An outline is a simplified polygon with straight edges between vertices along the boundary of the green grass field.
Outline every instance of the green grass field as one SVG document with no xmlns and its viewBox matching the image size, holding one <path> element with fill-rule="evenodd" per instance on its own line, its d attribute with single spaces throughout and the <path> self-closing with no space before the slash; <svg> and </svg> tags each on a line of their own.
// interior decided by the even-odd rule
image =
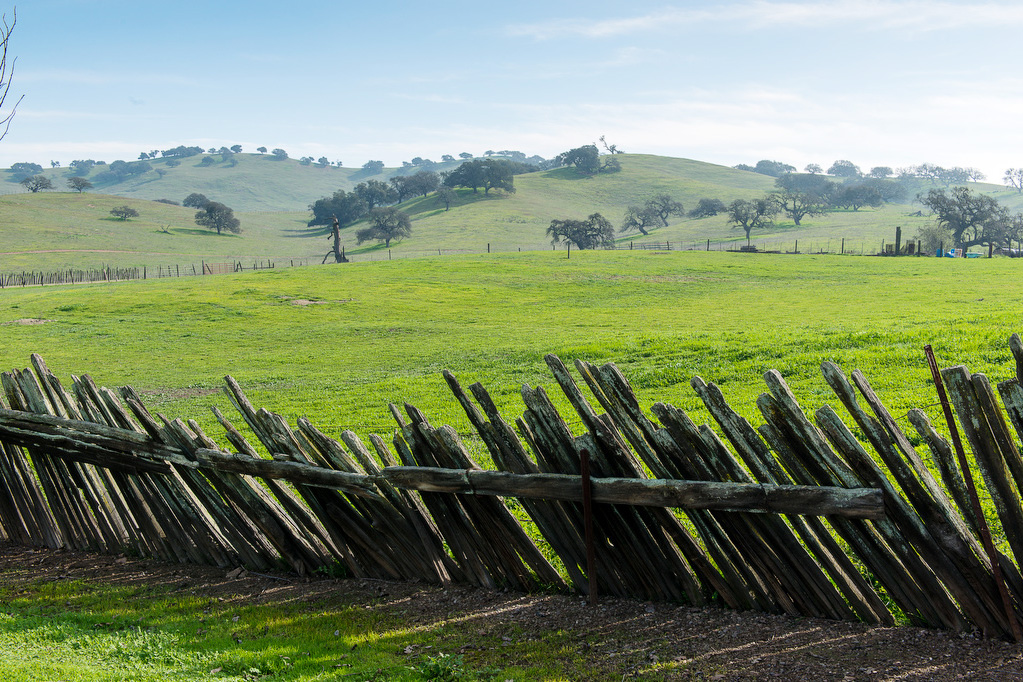
<svg viewBox="0 0 1023 682">
<path fill-rule="evenodd" d="M 974 371 L 1009 372 L 1008 334 L 1019 330 L 1022 292 L 1011 286 L 1022 263 L 1004 258 L 968 260 L 634 251 L 478 255 L 311 267 L 200 278 L 4 290 L 0 315 L 5 337 L 0 359 L 5 367 L 25 366 L 30 352 L 40 352 L 60 377 L 87 372 L 104 385 L 132 384 L 170 415 L 205 418 L 205 405 L 227 403 L 216 392 L 225 373 L 235 376 L 257 404 L 294 418 L 305 415 L 328 429 L 389 431 L 386 403 L 408 401 L 463 430 L 466 422 L 447 393 L 440 372 L 450 368 L 465 381 L 483 381 L 508 410 L 519 410 L 518 390 L 522 383 L 549 383 L 543 354 L 619 364 L 645 401 L 663 400 L 687 407 L 699 407 L 687 382 L 695 375 L 720 383 L 726 395 L 751 415 L 763 371 L 778 368 L 812 404 L 831 399 L 817 369 L 823 359 L 865 371 L 896 409 L 932 403 L 921 346 L 931 342 L 943 363 L 968 363 Z M 21 319 L 46 320 L 43 324 L 18 324 Z"/>
<path fill-rule="evenodd" d="M 408 401 L 422 409 L 434 424 L 448 423 L 464 434 L 469 426 L 439 374 L 449 368 L 466 384 L 481 380 L 509 419 L 524 409 L 517 391 L 523 383 L 546 385 L 570 422 L 580 427 L 545 370 L 544 354 L 619 364 L 646 408 L 659 399 L 688 409 L 699 424 L 708 421 L 688 382 L 695 374 L 717 383 L 738 410 L 759 425 L 754 400 L 764 390 L 760 375 L 769 368 L 781 370 L 805 408 L 836 402 L 817 370 L 823 359 L 863 370 L 897 419 L 915 405 L 938 417 L 922 347 L 931 342 L 942 365 L 963 364 L 1001 380 L 1014 370 L 1005 339 L 1023 325 L 1023 293 L 1015 286 L 1023 261 L 1004 259 L 966 260 L 681 252 L 598 252 L 452 256 L 279 270 L 199 278 L 0 290 L 0 367 L 27 367 L 29 353 L 39 352 L 61 379 L 88 372 L 101 386 L 134 385 L 157 411 L 172 417 L 195 418 L 226 447 L 207 406 L 233 413 L 219 389 L 224 374 L 235 375 L 256 406 L 280 412 L 291 422 L 304 415 L 331 436 L 346 428 L 386 435 L 394 428 L 386 403 Z M 410 667 L 394 652 L 404 647 L 477 643 L 470 631 L 408 631 L 399 623 L 336 604 L 321 609 L 299 604 L 237 608 L 190 599 L 161 588 L 128 591 L 71 581 L 25 585 L 0 592 L 0 654 L 11 668 L 9 679 L 121 680 L 206 679 L 216 668 L 215 680 L 430 679 L 429 675 L 465 672 L 465 679 L 565 679 L 544 666 L 565 656 L 559 637 L 531 643 L 520 669 L 486 656 L 464 670 L 444 670 L 451 660 L 422 658 Z M 338 640 L 356 664 L 347 678 L 324 663 L 338 661 Z M 235 646 L 235 633 L 243 633 L 245 645 Z"/>
</svg>

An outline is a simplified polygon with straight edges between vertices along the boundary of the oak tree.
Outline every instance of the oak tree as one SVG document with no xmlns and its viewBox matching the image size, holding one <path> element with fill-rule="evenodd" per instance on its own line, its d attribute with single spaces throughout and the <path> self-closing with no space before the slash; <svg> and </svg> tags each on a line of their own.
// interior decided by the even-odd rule
<svg viewBox="0 0 1023 682">
<path fill-rule="evenodd" d="M 926 195 L 918 195 L 917 199 L 925 206 L 932 210 L 939 225 L 951 231 L 954 247 L 966 249 L 973 245 L 992 244 L 1000 244 L 1004 242 L 1011 227 L 1012 220 L 1007 209 L 994 198 L 989 195 L 977 193 L 965 186 L 958 186 L 949 190 L 937 189 L 930 189 Z"/>
<path fill-rule="evenodd" d="M 201 208 L 210 201 L 204 194 L 194 192 L 185 197 L 181 204 L 186 207 L 197 208 Z"/>
<path fill-rule="evenodd" d="M 32 193 L 36 193 L 42 190 L 49 190 L 54 188 L 52 181 L 48 178 L 42 175 L 34 175 L 21 180 L 19 184 L 25 186 L 28 191 Z"/>
<path fill-rule="evenodd" d="M 573 243 L 580 249 L 593 249 L 601 247 L 609 247 L 614 245 L 614 229 L 611 223 L 599 213 L 593 213 L 585 220 L 570 219 L 566 220 L 553 219 L 546 231 L 547 235 L 551 237 L 551 243 L 556 244 L 562 240 Z"/>
<path fill-rule="evenodd" d="M 111 215 L 123 221 L 127 221 L 131 218 L 137 217 L 140 215 L 137 210 L 126 205 L 113 208 L 109 211 Z"/>
<path fill-rule="evenodd" d="M 74 176 L 67 179 L 66 183 L 70 189 L 82 193 L 86 190 L 92 188 L 93 184 L 86 178 L 78 176 Z"/>
<path fill-rule="evenodd" d="M 660 216 L 656 210 L 648 204 L 644 207 L 632 206 L 628 207 L 620 229 L 621 234 L 635 230 L 645 236 L 649 234 L 649 229 L 660 225 L 661 220 Z"/>
<path fill-rule="evenodd" d="M 218 235 L 224 232 L 238 233 L 242 231 L 240 227 L 240 220 L 234 216 L 232 209 L 221 203 L 212 201 L 208 201 L 195 215 L 195 223 L 210 230 L 216 230 Z"/>
<path fill-rule="evenodd" d="M 749 200 L 739 199 L 733 201 L 728 207 L 727 211 L 729 222 L 736 226 L 741 226 L 746 233 L 747 244 L 750 244 L 750 237 L 752 229 L 764 228 L 773 224 L 773 217 L 779 210 L 777 203 L 767 198 Z"/>
<path fill-rule="evenodd" d="M 356 232 L 357 243 L 361 244 L 366 241 L 375 240 L 384 242 L 385 247 L 389 247 L 391 241 L 398 241 L 411 235 L 412 231 L 409 215 L 395 207 L 384 207 L 375 209 L 369 213 L 369 226 Z"/>
</svg>

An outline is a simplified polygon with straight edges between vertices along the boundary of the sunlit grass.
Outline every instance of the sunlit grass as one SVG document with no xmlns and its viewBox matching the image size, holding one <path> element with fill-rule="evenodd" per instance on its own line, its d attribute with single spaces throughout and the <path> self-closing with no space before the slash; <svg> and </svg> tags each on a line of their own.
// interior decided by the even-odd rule
<svg viewBox="0 0 1023 682">
<path fill-rule="evenodd" d="M 931 342 L 942 365 L 963 364 L 1001 380 L 1014 369 L 1005 339 L 1023 326 L 1023 292 L 1011 286 L 1023 262 L 1004 259 L 956 261 L 925 258 L 795 257 L 710 253 L 546 252 L 367 263 L 160 281 L 0 291 L 1 363 L 5 369 L 27 366 L 29 353 L 40 353 L 61 379 L 88 372 L 101 386 L 134 385 L 156 409 L 172 417 L 194 417 L 215 437 L 219 429 L 205 408 L 215 404 L 230 415 L 228 400 L 217 392 L 226 373 L 236 377 L 256 405 L 281 413 L 291 422 L 304 415 L 331 435 L 344 428 L 386 434 L 394 427 L 385 405 L 407 401 L 422 409 L 434 424 L 448 423 L 464 434 L 469 426 L 439 373 L 452 369 L 464 384 L 481 380 L 509 419 L 521 413 L 520 385 L 552 384 L 543 355 L 619 364 L 645 407 L 660 399 L 693 411 L 696 421 L 709 421 L 688 382 L 696 375 L 717 383 L 736 408 L 758 425 L 755 403 L 766 369 L 779 369 L 807 410 L 835 401 L 817 369 L 824 359 L 864 371 L 898 420 L 912 406 L 931 406 L 935 401 L 921 347 Z M 198 600 L 157 587 L 134 591 L 70 582 L 37 584 L 0 594 L 0 650 L 10 680 L 117 680 L 208 679 L 235 679 L 272 674 L 271 680 L 370 679 L 382 669 L 389 679 L 421 679 L 400 651 L 413 644 L 448 654 L 473 637 L 471 624 L 419 630 L 371 609 L 287 604 L 270 608 Z M 572 679 L 563 665 L 577 665 L 572 642 L 554 636 L 518 647 L 516 661 L 529 671 L 498 679 Z M 504 665 L 500 659 L 474 659 L 466 664 L 473 672 Z M 571 423 L 577 422 L 555 389 L 552 394 Z"/>
<path fill-rule="evenodd" d="M 120 680 L 143 682 L 163 680 L 397 680 L 456 679 L 442 675 L 446 671 L 466 680 L 493 679 L 558 679 L 548 672 L 563 669 L 564 660 L 549 658 L 551 647 L 558 648 L 558 633 L 540 642 L 509 630 L 515 637 L 516 664 L 500 663 L 511 637 L 491 633 L 483 636 L 471 622 L 443 621 L 412 628 L 403 622 L 400 608 L 386 598 L 332 596 L 312 602 L 300 599 L 254 604 L 245 600 L 199 597 L 180 592 L 173 586 L 138 588 L 69 580 L 57 582 L 33 582 L 0 588 L 0 650 L 5 678 L 12 682 L 50 680 L 101 682 Z"/>
<path fill-rule="evenodd" d="M 1019 261 L 1004 259 L 956 261 L 921 258 L 890 259 L 830 256 L 782 257 L 708 253 L 575 252 L 455 257 L 269 271 L 203 278 L 0 291 L 0 324 L 5 325 L 0 360 L 5 367 L 26 366 L 30 352 L 40 353 L 60 377 L 87 372 L 103 385 L 132 384 L 162 411 L 214 425 L 205 408 L 213 403 L 230 413 L 226 399 L 218 393 L 224 374 L 235 375 L 255 403 L 294 419 L 305 415 L 332 433 L 341 428 L 387 433 L 393 426 L 386 404 L 409 402 L 465 433 L 468 424 L 439 374 L 449 368 L 465 383 L 481 381 L 512 417 L 521 411 L 520 385 L 552 384 L 543 356 L 555 352 L 565 361 L 617 362 L 645 404 L 661 400 L 700 412 L 700 404 L 688 383 L 694 375 L 717 383 L 741 412 L 753 418 L 763 372 L 778 368 L 809 407 L 833 399 L 817 368 L 824 359 L 864 371 L 895 414 L 934 402 L 921 347 L 933 343 L 940 361 L 1006 377 L 1012 363 L 1005 339 L 1021 326 L 1021 291 L 1005 285 L 1016 277 Z M 46 320 L 45 324 L 15 324 L 25 318 Z"/>
</svg>

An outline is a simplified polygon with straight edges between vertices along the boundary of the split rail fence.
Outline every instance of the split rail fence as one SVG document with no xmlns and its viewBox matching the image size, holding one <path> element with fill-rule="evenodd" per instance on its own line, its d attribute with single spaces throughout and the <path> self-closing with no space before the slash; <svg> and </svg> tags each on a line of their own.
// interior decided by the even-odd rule
<svg viewBox="0 0 1023 682">
<path fill-rule="evenodd" d="M 825 406 L 809 414 L 798 403 L 778 371 L 768 371 L 757 405 L 765 423 L 756 428 L 729 406 L 719 388 L 694 377 L 693 387 L 718 426 L 698 425 L 683 410 L 661 402 L 644 411 L 618 367 L 576 361 L 579 383 L 555 355 L 546 364 L 584 427 L 575 435 L 543 387 L 522 387 L 522 416 L 506 418 L 480 383 L 464 389 L 448 371 L 443 377 L 495 463 L 495 470 L 480 469 L 454 428 L 434 425 L 413 405 L 389 407 L 397 427 L 390 442 L 373 434 L 367 444 L 349 429 L 332 439 L 303 417 L 292 427 L 278 414 L 255 408 L 230 376 L 225 389 L 250 436 L 213 407 L 231 449 L 223 449 L 194 422 L 151 414 L 133 388 L 101 389 L 88 376 L 74 377 L 68 390 L 35 354 L 30 368 L 3 373 L 0 412 L 0 539 L 31 545 L 142 555 L 163 560 L 262 570 L 287 567 L 304 574 L 341 567 L 351 576 L 505 587 L 516 590 L 555 589 L 890 625 L 899 622 L 1016 638 L 1023 615 L 1023 582 L 1017 561 L 986 543 L 984 520 L 972 514 L 969 471 L 921 410 L 909 413 L 919 441 L 926 444 L 935 474 L 862 375 L 826 362 L 822 372 L 846 414 Z M 987 378 L 959 366 L 940 371 L 975 461 L 1011 555 L 1023 557 L 1023 457 L 1023 343 L 1012 337 L 1017 376 L 997 385 L 1001 407 Z"/>
</svg>

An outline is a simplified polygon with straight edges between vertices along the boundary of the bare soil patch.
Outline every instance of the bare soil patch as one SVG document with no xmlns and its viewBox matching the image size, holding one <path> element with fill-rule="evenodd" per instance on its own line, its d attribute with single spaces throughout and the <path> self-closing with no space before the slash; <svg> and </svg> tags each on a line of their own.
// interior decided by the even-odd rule
<svg viewBox="0 0 1023 682">
<path fill-rule="evenodd" d="M 4 325 L 43 325 L 54 320 L 35 318 L 22 318 L 2 323 Z"/>
<path fill-rule="evenodd" d="M 294 299 L 290 299 L 290 304 L 299 306 L 318 305 L 323 305 L 331 303 L 346 303 L 351 302 L 355 299 L 344 299 L 332 301 L 322 300 Z"/>
<path fill-rule="evenodd" d="M 519 662 L 517 644 L 557 634 L 567 635 L 585 665 L 574 664 L 563 672 L 567 679 L 759 680 L 870 681 L 935 680 L 1023 680 L 1023 658 L 1016 644 L 912 627 L 882 628 L 859 624 L 602 598 L 595 609 L 578 596 L 543 594 L 526 595 L 460 587 L 442 587 L 373 580 L 305 579 L 286 574 L 270 576 L 198 566 L 169 564 L 78 552 L 32 549 L 0 541 L 0 585 L 18 585 L 36 581 L 79 579 L 87 582 L 134 586 L 166 585 L 206 597 L 241 603 L 307 602 L 319 613 L 333 603 L 381 610 L 419 628 L 445 628 L 496 636 L 505 644 L 497 651 L 485 652 L 492 664 L 512 666 Z M 468 645 L 463 648 L 467 661 L 476 652 Z"/>
</svg>

